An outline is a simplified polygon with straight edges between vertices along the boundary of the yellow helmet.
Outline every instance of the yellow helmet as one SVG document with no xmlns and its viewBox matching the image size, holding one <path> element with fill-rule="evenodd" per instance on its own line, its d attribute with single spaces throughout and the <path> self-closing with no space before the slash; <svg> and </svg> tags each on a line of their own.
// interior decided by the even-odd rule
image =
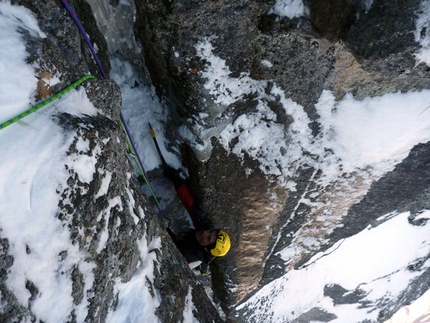
<svg viewBox="0 0 430 323">
<path fill-rule="evenodd" d="M 230 239 L 229 235 L 225 232 L 221 230 L 220 230 L 218 234 L 216 243 L 214 248 L 210 250 L 212 256 L 217 257 L 223 256 L 226 255 L 230 248 Z"/>
</svg>

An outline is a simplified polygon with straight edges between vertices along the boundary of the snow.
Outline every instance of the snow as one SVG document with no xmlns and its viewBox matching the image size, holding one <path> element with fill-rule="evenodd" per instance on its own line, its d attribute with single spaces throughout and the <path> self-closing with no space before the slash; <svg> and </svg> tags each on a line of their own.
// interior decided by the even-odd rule
<svg viewBox="0 0 430 323">
<path fill-rule="evenodd" d="M 419 43 L 421 47 L 415 55 L 417 60 L 416 64 L 424 63 L 428 65 L 430 64 L 430 40 L 429 33 L 430 5 L 430 1 L 428 0 L 421 1 L 420 9 L 418 14 L 418 18 L 416 21 L 416 29 L 414 35 L 415 41 Z"/>
<path fill-rule="evenodd" d="M 351 172 L 356 168 L 363 169 L 370 166 L 378 176 L 383 173 L 406 157 L 409 151 L 416 143 L 427 142 L 430 134 L 430 123 L 425 120 L 430 111 L 425 110 L 430 106 L 430 90 L 424 90 L 420 92 L 409 92 L 404 94 L 396 93 L 390 93 L 380 97 L 368 98 L 357 102 L 349 93 L 341 102 L 336 103 L 332 93 L 328 91 L 323 92 L 317 106 L 317 111 L 321 115 L 324 127 L 323 134 L 324 147 L 333 149 L 337 157 L 341 159 L 344 171 Z"/>
<path fill-rule="evenodd" d="M 20 21 L 27 21 L 27 29 L 31 34 L 45 37 L 38 27 L 37 23 L 28 10 L 18 7 L 11 6 L 6 3 L 0 3 L 0 9 L 2 13 L 2 18 L 0 21 L 0 37 L 2 41 L 2 45 L 0 49 L 0 72 L 2 76 L 0 79 L 0 85 L 2 90 L 0 93 L 0 102 L 2 102 L 2 108 L 0 112 L 0 120 L 6 120 L 11 118 L 21 112 L 19 109 L 28 105 L 30 101 L 31 92 L 34 91 L 34 71 L 32 67 L 21 63 L 28 55 L 25 48 L 25 44 L 20 40 L 20 35 L 16 28 L 21 25 Z M 21 92 L 17 93 L 16 87 L 22 89 L 22 93 L 28 94 L 28 96 L 21 95 Z M 15 81 L 11 82 L 10 77 Z M 14 50 L 9 49 L 14 48 Z"/>
<path fill-rule="evenodd" d="M 373 0 L 365 0 L 363 4 L 364 7 L 367 13 L 370 10 L 373 4 Z"/>
<path fill-rule="evenodd" d="M 73 131 L 68 132 L 56 124 L 54 116 L 64 112 L 78 116 L 94 116 L 100 113 L 87 98 L 84 88 L 72 91 L 35 113 L 1 130 L 0 135 L 0 201 L 1 205 L 0 236 L 9 240 L 9 254 L 14 258 L 13 265 L 9 268 L 6 284 L 24 307 L 29 306 L 38 319 L 45 322 L 67 322 L 71 311 L 76 313 L 76 322 L 84 322 L 87 315 L 90 296 L 87 288 L 83 290 L 83 300 L 76 306 L 72 297 L 72 272 L 75 267 L 83 274 L 85 286 L 92 286 L 95 279 L 93 271 L 96 265 L 88 260 L 88 255 L 71 242 L 69 227 L 58 219 L 58 204 L 61 198 L 56 192 L 65 190 L 69 174 L 65 166 L 75 171 L 82 182 L 89 183 L 93 178 L 97 157 L 101 152 L 101 147 L 96 147 L 92 156 L 81 154 L 66 154 L 76 135 Z M 26 110 L 35 103 L 34 99 L 37 81 L 34 68 L 25 62 L 27 55 L 19 28 L 27 31 L 35 37 L 46 37 L 40 30 L 32 13 L 23 7 L 13 6 L 6 2 L 0 2 L 0 102 L 0 123 Z M 145 246 L 146 236 L 140 241 L 142 263 L 132 280 L 126 284 L 116 283 L 115 288 L 120 294 L 118 312 L 110 313 L 111 322 L 124 322 L 126 317 L 134 317 L 136 323 L 143 317 L 151 318 L 151 322 L 157 322 L 154 312 L 159 303 L 158 298 L 151 296 L 145 287 L 146 277 L 151 280 L 155 255 L 152 250 L 161 244 L 155 240 L 149 248 Z M 95 198 L 106 194 L 112 174 L 106 171 L 102 186 Z M 26 281 L 31 281 L 40 290 L 36 297 L 29 301 L 30 293 L 26 286 Z M 89 150 L 88 142 L 81 138 L 75 147 L 82 151 Z M 120 198 L 110 201 L 110 208 L 118 205 Z M 104 235 L 99 247 L 101 251 L 108 237 Z M 127 307 L 132 303 L 133 313 Z"/>
<path fill-rule="evenodd" d="M 119 294 L 117 307 L 115 311 L 110 311 L 107 318 L 106 322 L 142 322 L 142 318 L 149 322 L 159 323 L 160 321 L 153 311 L 160 305 L 160 300 L 156 297 L 151 296 L 151 290 L 148 286 L 148 281 L 153 284 L 154 280 L 153 271 L 154 273 L 154 262 L 156 262 L 156 253 L 152 251 L 161 248 L 161 238 L 154 239 L 148 246 L 145 237 L 139 241 L 139 250 L 141 253 L 141 259 L 144 259 L 143 263 L 139 266 L 136 272 L 130 281 L 126 283 L 116 282 L 115 286 L 116 290 Z"/>
<path fill-rule="evenodd" d="M 299 167 L 311 166 L 323 173 L 319 183 L 324 186 L 341 181 L 341 174 L 359 173 L 369 183 L 390 171 L 405 158 L 416 144 L 427 142 L 430 135 L 430 119 L 424 116 L 430 111 L 430 91 L 391 93 L 358 101 L 349 94 L 336 103 L 333 93 L 327 90 L 322 93 L 316 107 L 321 123 L 321 135 L 317 138 L 312 137 L 307 125 L 310 121 L 302 107 L 285 96 L 284 92 L 275 84 L 269 93 L 263 91 L 267 82 L 254 80 L 243 74 L 237 78 L 231 78 L 226 62 L 213 54 L 210 36 L 195 45 L 201 58 L 207 61 L 207 67 L 201 74 L 206 80 L 206 87 L 210 92 L 218 109 L 248 94 L 257 95 L 258 104 L 255 111 L 240 116 L 226 127 L 220 134 L 221 143 L 227 151 L 243 158 L 245 153 L 259 162 L 264 173 L 277 176 L 279 182 L 290 188 L 294 188 L 294 184 L 289 179 Z M 325 255 L 307 268 L 290 272 L 276 281 L 266 286 L 238 309 L 251 308 L 251 312 L 245 312 L 245 316 L 253 318 L 253 323 L 268 320 L 272 322 L 284 322 L 295 318 L 313 307 L 319 307 L 337 315 L 335 322 L 351 322 L 367 319 L 377 319 L 377 311 L 370 313 L 353 305 L 334 305 L 331 300 L 323 295 L 324 285 L 337 284 L 351 291 L 361 284 L 361 288 L 367 293 L 366 300 L 373 302 L 384 296 L 394 297 L 400 293 L 416 275 L 405 270 L 410 262 L 429 253 L 430 247 L 427 238 L 429 231 L 428 224 L 423 231 L 418 227 L 409 225 L 406 219 L 408 214 L 404 212 L 375 229 L 366 231 L 335 246 L 340 250 L 329 257 Z M 292 115 L 294 122 L 287 131 L 276 122 L 276 117 L 266 102 L 276 98 L 282 103 L 288 115 Z M 279 252 L 286 262 L 291 256 L 301 251 L 298 243 Z M 300 243 L 311 245 L 316 241 L 308 238 Z M 430 266 L 428 260 L 423 268 Z"/>
<path fill-rule="evenodd" d="M 246 73 L 232 79 L 225 61 L 213 55 L 209 38 L 196 44 L 196 48 L 209 65 L 201 75 L 207 79 L 206 88 L 215 100 L 214 110 L 221 111 L 229 104 L 251 93 L 256 93 L 259 103 L 256 110 L 229 123 L 220 134 L 221 143 L 231 153 L 243 157 L 245 153 L 260 162 L 262 171 L 268 175 L 276 175 L 281 185 L 294 189 L 294 183 L 291 178 L 298 167 L 312 166 L 323 172 L 323 185 L 338 180 L 339 172 L 366 172 L 368 180 L 375 180 L 390 170 L 406 156 L 414 145 L 428 141 L 430 134 L 430 91 L 395 93 L 357 101 L 350 94 L 337 103 L 330 91 L 323 91 L 316 108 L 321 116 L 321 136 L 313 139 L 308 128 L 309 119 L 301 106 L 292 100 L 275 84 L 269 93 L 265 93 L 266 82 L 253 80 Z M 64 165 L 75 170 L 81 181 L 88 183 L 93 179 L 99 146 L 93 156 L 65 154 L 76 134 L 60 128 L 52 117 L 63 111 L 78 116 L 100 114 L 89 101 L 83 89 L 73 90 L 53 103 L 0 131 L 0 206 L 0 237 L 8 239 L 14 262 L 8 273 L 6 284 L 24 307 L 29 306 L 38 319 L 45 322 L 65 322 L 70 311 L 75 310 L 77 323 L 85 321 L 89 296 L 84 289 L 83 301 L 76 306 L 71 296 L 71 272 L 76 265 L 84 276 L 85 286 L 91 286 L 95 278 L 93 272 L 95 265 L 87 260 L 87 254 L 71 243 L 69 230 L 56 216 L 59 195 L 55 192 L 64 190 L 69 175 Z M 365 292 L 365 299 L 372 302 L 386 295 L 397 295 L 419 272 L 408 271 L 406 266 L 430 253 L 430 225 L 416 226 L 408 222 L 409 212 L 389 214 L 378 227 L 370 227 L 355 235 L 338 243 L 326 252 L 317 255 L 301 268 L 292 271 L 266 286 L 241 307 L 253 306 L 252 316 L 282 323 L 316 306 L 338 315 L 334 322 L 352 322 L 361 319 L 374 319 L 378 313 L 350 305 L 334 304 L 323 292 L 324 286 L 337 284 L 350 291 L 359 287 Z M 0 8 L 0 123 L 30 108 L 34 101 L 36 82 L 34 67 L 25 62 L 27 55 L 19 28 L 26 30 L 35 37 L 44 37 L 31 11 L 2 1 Z M 137 78 L 131 64 L 112 58 L 112 78 L 120 85 L 123 97 L 124 115 L 146 170 L 153 170 L 161 165 L 149 133 L 148 120 L 153 124 L 163 153 L 172 166 L 179 168 L 181 163 L 174 151 L 166 150 L 168 143 L 163 134 L 163 125 L 169 116 L 154 94 L 154 89 Z M 114 287 L 119 296 L 117 309 L 108 313 L 108 322 L 140 322 L 143 316 L 151 322 L 159 321 L 154 313 L 160 301 L 157 295 L 152 296 L 146 282 L 152 282 L 156 256 L 153 250 L 160 248 L 160 239 L 155 239 L 148 245 L 144 236 L 138 243 L 142 260 L 130 282 L 116 281 Z M 429 314 L 428 293 L 415 303 L 399 311 L 389 322 L 412 322 Z M 308 13 L 301 0 L 277 1 L 272 9 L 274 13 L 292 18 Z M 276 97 L 294 121 L 287 131 L 276 122 L 276 117 L 266 103 Z M 139 206 L 121 204 L 119 197 L 109 201 L 109 207 L 129 208 L 136 222 L 146 214 Z M 194 322 L 191 289 L 186 300 L 184 322 Z M 27 280 L 33 282 L 43 293 L 29 303 L 30 294 L 25 286 Z M 106 195 L 112 174 L 106 170 L 102 185 L 95 198 Z M 419 35 L 423 49 L 416 59 L 427 63 L 426 38 Z M 195 118 L 204 130 L 204 119 L 212 110 Z M 417 21 L 417 32 L 423 27 L 426 10 Z M 88 149 L 88 142 L 81 138 L 77 145 L 80 150 Z M 102 250 L 108 238 L 106 230 L 100 242 L 98 251 Z M 182 134 L 192 140 L 193 134 L 187 129 L 182 129 Z M 430 219 L 430 212 L 424 209 L 420 218 Z M 286 249 L 279 254 L 287 260 L 291 251 Z M 265 68 L 271 68 L 271 62 L 263 61 Z M 423 269 L 430 266 L 428 259 L 423 264 Z M 208 141 L 201 149 L 211 147 Z M 67 252 L 64 260 L 58 255 Z M 99 216 L 108 218 L 108 212 Z"/>
<path fill-rule="evenodd" d="M 264 306 L 263 311 L 253 311 L 250 318 L 250 322 L 261 322 L 272 316 L 271 322 L 283 322 L 290 321 L 314 307 L 336 314 L 337 319 L 330 321 L 334 323 L 349 322 L 360 322 L 366 319 L 376 320 L 380 311 L 372 311 L 365 307 L 361 308 L 354 304 L 333 304 L 332 299 L 324 294 L 324 287 L 338 285 L 349 291 L 354 291 L 357 287 L 365 296 L 363 302 L 368 301 L 372 306 L 378 300 L 384 297 L 396 298 L 407 287 L 408 283 L 430 265 L 428 259 L 419 272 L 409 271 L 406 267 L 418 259 L 426 257 L 430 251 L 430 225 L 420 226 L 411 225 L 408 221 L 410 214 L 406 213 L 391 215 L 390 219 L 376 227 L 370 227 L 351 237 L 340 241 L 327 251 L 316 255 L 298 270 L 293 270 L 280 278 L 266 285 L 260 292 L 238 308 L 257 308 Z M 425 211 L 420 216 L 430 221 L 430 211 Z M 260 303 L 262 299 L 266 299 L 264 305 Z M 288 291 L 287 295 L 281 291 Z"/>
<path fill-rule="evenodd" d="M 405 322 L 425 323 L 430 321 L 430 290 L 429 290 L 417 300 L 413 304 L 404 307 L 397 312 L 393 315 L 394 316 L 385 323 Z"/>
<path fill-rule="evenodd" d="M 294 18 L 297 17 L 305 16 L 309 14 L 309 11 L 304 4 L 302 0 L 277 0 L 275 4 L 268 12 L 268 14 L 275 14 L 282 17 Z"/>
<path fill-rule="evenodd" d="M 57 207 L 59 198 L 55 190 L 61 190 L 69 175 L 64 167 L 66 157 L 65 152 L 73 139 L 73 134 L 64 132 L 52 119 L 52 114 L 67 110 L 68 104 L 53 103 L 48 109 L 31 115 L 14 125 L 2 130 L 0 142 L 1 159 L 0 192 L 0 201 L 2 205 L 0 225 L 2 238 L 8 238 L 10 245 L 9 254 L 13 255 L 14 261 L 6 284 L 15 294 L 21 304 L 27 305 L 30 294 L 25 285 L 28 279 L 44 292 L 31 303 L 32 311 L 42 320 L 48 322 L 65 322 L 67 314 L 74 308 L 78 317 L 81 321 L 85 316 L 88 304 L 86 300 L 75 306 L 71 294 L 71 285 L 70 272 L 75 265 L 84 273 L 86 283 L 91 285 L 94 278 L 92 271 L 94 264 L 85 261 L 85 255 L 75 246 L 70 243 L 69 232 L 56 217 Z M 36 80 L 33 68 L 25 64 L 26 52 L 17 28 L 22 26 L 32 34 L 42 36 L 32 15 L 21 7 L 13 7 L 3 1 L 0 5 L 0 15 L 1 51 L 8 50 L 8 55 L 1 54 L 1 63 L 4 68 L 0 72 L 0 95 L 3 104 L 0 113 L 2 122 L 28 108 L 36 89 Z M 94 116 L 97 112 L 94 107 L 88 106 L 82 98 L 86 96 L 84 90 L 67 93 L 64 97 L 64 102 L 82 102 L 81 112 Z M 82 160 L 77 159 L 73 162 L 77 169 L 83 167 Z M 67 251 L 67 257 L 60 262 L 59 253 Z"/>
<path fill-rule="evenodd" d="M 340 169 L 348 173 L 361 170 L 370 171 L 373 176 L 379 176 L 393 169 L 395 165 L 407 156 L 411 148 L 418 143 L 427 141 L 430 135 L 430 119 L 424 116 L 430 114 L 430 91 L 399 93 L 390 93 L 380 97 L 367 98 L 358 102 L 349 94 L 339 102 L 334 101 L 334 95 L 328 90 L 324 90 L 315 108 L 321 117 L 321 134 L 319 138 L 314 138 L 308 125 L 310 120 L 302 107 L 285 96 L 282 90 L 275 84 L 268 95 L 265 89 L 267 82 L 255 80 L 244 74 L 237 78 L 229 77 L 230 71 L 224 60 L 212 54 L 213 48 L 210 42 L 211 38 L 207 38 L 196 45 L 200 57 L 208 62 L 207 69 L 200 74 L 206 79 L 206 87 L 219 106 L 226 106 L 236 100 L 252 93 L 258 95 L 258 111 L 242 115 L 229 125 L 220 134 L 220 142 L 227 151 L 234 141 L 238 141 L 230 151 L 242 158 L 245 153 L 259 161 L 261 170 L 268 175 L 280 176 L 279 180 L 287 186 L 291 185 L 288 180 L 298 168 L 311 166 L 324 170 L 324 180 L 326 186 L 338 176 Z M 286 132 L 283 126 L 277 123 L 275 114 L 270 108 L 267 101 L 280 99 L 287 114 L 293 117 L 295 121 Z M 325 156 L 323 161 L 311 156 Z M 310 153 L 311 157 L 306 157 L 305 152 Z"/>
<path fill-rule="evenodd" d="M 108 207 L 101 212 L 97 219 L 99 223 L 102 218 L 103 215 L 105 219 L 105 227 L 101 234 L 98 248 L 97 249 L 97 253 L 100 253 L 105 247 L 109 237 L 108 227 L 109 223 L 109 218 L 111 213 L 110 210 L 116 207 L 118 211 L 122 211 L 123 209 L 121 199 L 119 196 L 110 200 L 108 204 Z"/>
<path fill-rule="evenodd" d="M 195 318 L 193 314 L 193 310 L 195 310 L 195 307 L 192 301 L 192 289 L 193 288 L 189 287 L 189 290 L 185 300 L 185 308 L 184 312 L 183 321 L 185 323 L 199 323 L 197 319 Z"/>
<path fill-rule="evenodd" d="M 152 137 L 150 135 L 148 122 L 150 122 L 156 133 L 157 140 L 164 157 L 171 166 L 177 168 L 181 168 L 181 162 L 177 154 L 167 150 L 168 142 L 164 135 L 163 123 L 167 121 L 168 115 L 155 93 L 154 88 L 145 84 L 145 82 L 139 78 L 130 63 L 114 58 L 111 61 L 112 68 L 110 77 L 120 85 L 123 102 L 123 108 L 122 112 L 129 128 L 138 154 L 144 161 L 145 170 L 149 171 L 160 166 L 161 161 L 155 149 Z M 136 81 L 138 85 L 136 88 Z"/>
</svg>

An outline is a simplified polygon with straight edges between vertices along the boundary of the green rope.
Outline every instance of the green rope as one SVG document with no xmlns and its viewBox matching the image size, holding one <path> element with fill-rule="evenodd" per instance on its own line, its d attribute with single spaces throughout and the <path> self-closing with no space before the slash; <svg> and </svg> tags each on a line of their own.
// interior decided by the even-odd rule
<svg viewBox="0 0 430 323">
<path fill-rule="evenodd" d="M 158 208 L 160 208 L 161 207 L 159 202 L 154 192 L 153 191 L 151 186 L 147 178 L 144 170 L 138 160 L 135 153 L 132 145 L 128 136 L 124 125 L 121 119 L 119 119 L 119 122 L 122 129 L 126 134 L 126 139 L 128 151 L 131 153 L 129 154 L 133 159 L 138 168 L 139 172 L 142 176 L 148 188 L 156 203 Z"/>
<path fill-rule="evenodd" d="M 65 94 L 71 90 L 75 88 L 83 82 L 88 79 L 93 79 L 97 78 L 91 75 L 86 75 L 67 87 L 62 90 L 56 94 L 43 101 L 39 103 L 27 110 L 12 118 L 7 121 L 0 124 L 0 130 L 14 123 L 35 112 L 45 106 L 60 98 Z"/>
<path fill-rule="evenodd" d="M 20 120 L 37 111 L 43 107 L 62 97 L 64 95 L 70 91 L 75 88 L 86 80 L 91 79 L 96 79 L 96 77 L 91 75 L 85 75 L 73 83 L 49 98 L 33 106 L 29 109 L 23 112 L 12 118 L 7 121 L 0 124 L 0 130 L 5 128 L 10 125 L 19 121 Z M 156 203 L 158 208 L 161 210 L 160 204 L 155 194 L 152 189 L 150 184 L 146 176 L 145 172 L 138 159 L 132 145 L 131 140 L 123 122 L 120 117 L 119 122 L 121 127 L 126 134 L 126 138 L 128 149 L 138 168 L 140 173 L 144 179 L 150 192 L 152 195 Z"/>
</svg>

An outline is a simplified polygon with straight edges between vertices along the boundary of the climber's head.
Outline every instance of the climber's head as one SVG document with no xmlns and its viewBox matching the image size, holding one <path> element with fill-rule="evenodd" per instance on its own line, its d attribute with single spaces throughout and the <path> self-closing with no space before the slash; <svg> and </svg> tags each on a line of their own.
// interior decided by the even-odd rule
<svg viewBox="0 0 430 323">
<path fill-rule="evenodd" d="M 221 230 L 215 229 L 211 229 L 209 230 L 200 230 L 196 231 L 196 238 L 200 245 L 207 248 L 213 256 L 217 257 L 224 256 L 229 251 L 230 247 L 230 238 L 226 232 Z"/>
<path fill-rule="evenodd" d="M 212 229 L 208 229 L 206 230 L 197 230 L 196 232 L 196 236 L 197 240 L 201 246 L 206 247 L 208 247 L 215 244 L 217 239 L 217 237 L 219 230 Z"/>
</svg>

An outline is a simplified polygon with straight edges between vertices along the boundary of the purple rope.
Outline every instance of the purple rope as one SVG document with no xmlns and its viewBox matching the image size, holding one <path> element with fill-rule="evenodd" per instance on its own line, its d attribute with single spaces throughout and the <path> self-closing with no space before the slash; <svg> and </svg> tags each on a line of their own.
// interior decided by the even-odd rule
<svg viewBox="0 0 430 323">
<path fill-rule="evenodd" d="M 88 46 L 97 64 L 104 79 L 108 78 L 107 77 L 106 73 L 105 73 L 100 61 L 88 36 L 84 28 L 77 15 L 67 0 L 62 0 L 64 5 L 72 17 L 78 27 Z M 126 124 L 126 121 L 121 111 L 120 113 L 120 119 L 124 126 L 125 131 L 129 139 L 135 154 L 142 169 L 144 169 L 142 165 L 141 159 L 137 153 L 136 148 L 133 141 L 132 141 L 129 129 Z"/>
<path fill-rule="evenodd" d="M 62 2 L 68 11 L 78 27 L 87 44 L 100 71 L 104 79 L 108 78 L 102 66 L 100 59 L 99 59 L 91 42 L 88 35 L 85 30 L 82 24 L 71 6 L 68 2 L 67 0 L 62 0 Z"/>
<path fill-rule="evenodd" d="M 122 112 L 120 112 L 120 119 L 124 127 L 125 132 L 128 137 L 133 150 L 138 161 L 145 175 L 147 178 L 146 173 L 139 155 L 137 152 L 136 147 L 132 139 L 131 138 L 130 132 Z"/>
<path fill-rule="evenodd" d="M 91 42 L 84 28 L 77 15 L 67 0 L 61 0 L 78 27 L 88 46 L 98 66 L 103 77 L 106 79 L 107 77 L 106 73 L 105 73 L 100 60 L 99 60 L 97 55 Z M 140 165 L 144 169 L 140 158 L 136 150 L 134 143 L 131 138 L 129 130 L 122 112 L 120 112 L 120 118 L 122 123 L 123 123 L 126 134 L 128 137 Z"/>
<path fill-rule="evenodd" d="M 62 0 L 62 2 L 68 11 L 78 27 L 88 46 L 99 69 L 104 79 L 108 78 L 97 55 L 89 37 L 84 28 L 77 15 L 67 0 Z M 123 125 L 126 134 L 132 147 L 134 153 L 143 172 L 145 177 L 147 177 L 146 173 L 139 155 L 137 152 L 135 145 L 133 141 L 128 127 L 121 111 L 120 113 L 120 121 Z M 158 202 L 154 194 L 157 207 L 162 216 L 168 220 L 170 226 L 170 219 L 164 215 Z"/>
</svg>

